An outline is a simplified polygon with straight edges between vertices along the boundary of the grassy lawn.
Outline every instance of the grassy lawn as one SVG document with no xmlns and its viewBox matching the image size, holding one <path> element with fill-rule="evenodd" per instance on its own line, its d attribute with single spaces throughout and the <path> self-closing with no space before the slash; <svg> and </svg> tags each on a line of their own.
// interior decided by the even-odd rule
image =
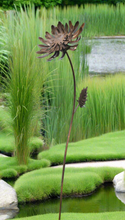
<svg viewBox="0 0 125 220">
<path fill-rule="evenodd" d="M 117 219 L 121 220 L 125 219 L 125 212 L 110 212 L 106 213 L 93 213 L 89 214 L 73 213 L 62 213 L 61 218 L 63 220 L 119 220 Z M 54 220 L 58 219 L 58 214 L 47 214 L 43 215 L 39 215 L 30 217 L 20 218 L 17 219 L 21 220 L 25 220 L 23 219 L 30 220 Z"/>
<path fill-rule="evenodd" d="M 49 198 L 57 197 L 60 195 L 61 179 L 62 169 L 60 168 L 53 168 L 49 168 L 36 170 L 22 175 L 15 183 L 14 187 L 17 193 L 19 203 L 22 202 L 27 202 L 40 201 Z M 124 170 L 121 168 L 115 168 L 104 167 L 100 168 L 66 168 L 65 177 L 64 182 L 63 195 L 69 196 L 74 195 L 84 195 L 88 194 L 92 192 L 98 187 L 105 182 L 111 182 L 115 175 L 119 173 Z"/>
<path fill-rule="evenodd" d="M 125 141 L 125 130 L 121 131 L 115 132 L 113 132 L 102 135 L 101 136 L 88 139 L 84 140 L 78 142 L 70 143 L 69 144 L 66 161 L 67 163 L 71 163 L 87 161 L 109 160 L 121 159 L 125 159 L 125 149 L 124 145 Z M 48 150 L 46 151 L 40 152 L 38 156 L 38 159 L 42 159 L 44 158 L 50 160 L 52 165 L 58 164 L 62 164 L 63 160 L 65 147 L 65 143 L 63 144 L 55 145 Z"/>
</svg>

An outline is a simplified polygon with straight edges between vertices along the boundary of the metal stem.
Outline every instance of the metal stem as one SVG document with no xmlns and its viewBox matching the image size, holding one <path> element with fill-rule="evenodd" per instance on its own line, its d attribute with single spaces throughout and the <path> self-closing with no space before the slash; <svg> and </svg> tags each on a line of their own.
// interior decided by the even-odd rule
<svg viewBox="0 0 125 220">
<path fill-rule="evenodd" d="M 73 117 L 75 112 L 75 108 L 76 92 L 76 85 L 75 76 L 74 69 L 69 55 L 66 50 L 66 54 L 70 63 L 72 71 L 74 84 L 74 94 L 73 107 L 71 119 L 69 130 L 66 144 L 64 156 L 63 165 L 62 176 L 61 185 L 60 200 L 59 216 L 59 220 L 61 219 L 61 215 L 62 201 L 63 185 L 64 176 L 65 168 L 66 157 L 68 145 L 70 136 L 71 130 L 73 119 Z"/>
</svg>

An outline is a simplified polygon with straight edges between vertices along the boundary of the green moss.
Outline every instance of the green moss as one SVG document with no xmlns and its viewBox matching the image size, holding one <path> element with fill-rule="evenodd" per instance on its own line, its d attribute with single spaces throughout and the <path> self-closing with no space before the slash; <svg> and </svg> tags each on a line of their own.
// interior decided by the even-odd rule
<svg viewBox="0 0 125 220">
<path fill-rule="evenodd" d="M 35 152 L 33 151 L 37 151 L 40 150 L 38 151 L 42 150 L 43 142 L 44 144 L 43 140 L 37 137 L 32 137 L 30 140 L 29 144 L 30 152 L 31 153 Z"/>
<path fill-rule="evenodd" d="M 4 152 L 5 153 L 11 153 L 12 154 L 14 150 L 14 136 L 7 133 L 5 133 L 1 132 L 0 135 L 0 151 Z"/>
<path fill-rule="evenodd" d="M 31 159 L 28 165 L 28 170 L 33 170 L 42 168 L 47 167 L 49 167 L 51 165 L 50 161 L 46 159 L 40 160 L 33 160 Z"/>
<path fill-rule="evenodd" d="M 60 168 L 48 168 L 44 169 L 40 169 L 35 171 L 32 171 L 21 176 L 15 183 L 14 187 L 17 193 L 19 203 L 20 202 L 29 202 L 33 201 L 42 200 L 51 197 L 56 196 L 56 197 L 60 195 L 61 179 L 62 169 Z M 112 181 L 113 177 L 118 173 L 122 171 L 123 171 L 123 169 L 117 168 L 110 168 L 107 167 L 103 168 L 67 168 L 65 174 L 63 193 L 63 195 L 78 195 L 91 193 L 93 191 L 100 185 L 106 181 Z M 29 184 L 30 181 L 30 186 Z"/>
<path fill-rule="evenodd" d="M 12 133 L 12 131 L 11 127 L 12 121 L 8 108 L 0 106 L 0 130 L 3 132 Z"/>
<path fill-rule="evenodd" d="M 113 132 L 102 135 L 98 137 L 88 139 L 77 142 L 71 143 L 69 143 L 69 145 L 67 153 L 66 163 L 70 163 L 88 161 L 108 160 L 117 159 L 124 159 L 125 157 L 125 150 L 124 146 L 125 138 L 125 130 L 122 131 L 114 132 Z M 65 142 L 64 144 L 60 144 L 52 147 L 48 150 L 39 153 L 38 155 L 38 159 L 42 159 L 44 158 L 50 160 L 52 165 L 57 164 L 62 164 L 63 162 L 64 153 L 65 147 Z"/>
<path fill-rule="evenodd" d="M 1 171 L 0 172 L 0 176 L 5 178 L 9 178 L 16 177 L 18 174 L 16 170 L 11 168 L 7 168 L 9 169 L 5 169 Z"/>
<path fill-rule="evenodd" d="M 50 161 L 46 160 L 47 159 L 39 160 L 29 159 L 28 165 L 27 166 L 25 165 L 19 165 L 16 158 L 14 157 L 0 157 L 0 177 L 3 178 L 12 178 L 28 171 L 35 170 L 35 169 L 39 169 L 41 168 L 50 166 Z"/>
<path fill-rule="evenodd" d="M 14 147 L 15 145 L 14 136 L 12 134 L 5 132 L 0 132 L 0 151 L 7 153 L 11 153 L 11 155 L 14 151 Z M 42 150 L 43 142 L 44 141 L 40 138 L 36 137 L 32 137 L 29 142 L 29 145 L 30 153 L 32 153 L 36 151 L 37 151 L 37 152 Z"/>
</svg>

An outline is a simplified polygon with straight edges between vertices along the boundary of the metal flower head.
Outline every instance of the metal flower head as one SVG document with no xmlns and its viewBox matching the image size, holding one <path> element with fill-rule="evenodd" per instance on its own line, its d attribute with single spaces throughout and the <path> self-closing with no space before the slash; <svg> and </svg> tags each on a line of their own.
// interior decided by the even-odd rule
<svg viewBox="0 0 125 220">
<path fill-rule="evenodd" d="M 81 34 L 84 26 L 84 23 L 83 23 L 78 30 L 79 23 L 78 21 L 76 22 L 74 26 L 73 26 L 71 21 L 69 21 L 69 27 L 67 23 L 66 22 L 65 26 L 59 21 L 57 26 L 56 28 L 53 24 L 51 27 L 51 34 L 47 32 L 45 36 L 46 40 L 41 37 L 39 37 L 40 41 L 42 41 L 43 44 L 42 45 L 38 45 L 41 49 L 36 53 L 40 54 L 44 54 L 43 55 L 38 57 L 39 58 L 43 58 L 53 53 L 55 53 L 47 60 L 50 61 L 59 56 L 60 50 L 62 53 L 62 55 L 60 59 L 62 59 L 65 55 L 67 50 L 72 50 L 72 51 L 76 50 L 76 49 L 78 45 L 78 41 L 82 38 L 78 36 Z"/>
</svg>

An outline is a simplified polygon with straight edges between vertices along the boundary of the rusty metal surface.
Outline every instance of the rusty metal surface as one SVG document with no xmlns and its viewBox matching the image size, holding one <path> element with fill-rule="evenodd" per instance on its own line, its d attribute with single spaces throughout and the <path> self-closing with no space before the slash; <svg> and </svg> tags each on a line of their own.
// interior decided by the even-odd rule
<svg viewBox="0 0 125 220">
<path fill-rule="evenodd" d="M 65 26 L 59 21 L 57 26 L 56 28 L 53 24 L 51 27 L 51 34 L 47 32 L 46 33 L 45 37 L 46 39 L 41 38 L 43 37 L 39 37 L 40 41 L 44 44 L 38 45 L 41 49 L 36 53 L 40 54 L 44 54 L 43 55 L 38 57 L 38 58 L 42 58 L 46 57 L 51 54 L 54 54 L 46 61 L 50 61 L 59 56 L 61 50 L 62 54 L 62 55 L 60 59 L 62 59 L 65 55 L 66 54 L 70 64 L 72 71 L 74 87 L 74 88 L 73 109 L 69 129 L 64 155 L 63 166 L 62 175 L 61 186 L 60 199 L 59 216 L 59 220 L 61 219 L 62 198 L 63 189 L 63 185 L 65 168 L 66 158 L 69 140 L 72 126 L 73 120 L 74 115 L 76 110 L 75 111 L 76 93 L 76 85 L 75 74 L 72 62 L 68 53 L 67 50 L 71 50 L 72 51 L 76 50 L 78 43 L 81 38 L 79 36 L 81 33 L 83 29 L 84 25 L 84 23 L 81 25 L 79 29 L 78 30 L 79 22 L 79 21 L 76 22 L 74 26 L 73 26 L 71 21 L 69 21 L 69 27 L 67 23 L 66 22 Z M 78 102 L 79 103 L 78 106 L 82 107 L 84 106 L 87 99 L 87 87 L 81 91 L 80 96 Z"/>
<path fill-rule="evenodd" d="M 88 87 L 85 88 L 84 87 L 80 94 L 79 100 L 78 101 L 79 105 L 81 108 L 84 107 L 87 100 L 87 91 Z"/>
<path fill-rule="evenodd" d="M 73 26 L 71 21 L 69 21 L 69 27 L 67 23 L 66 22 L 65 27 L 59 20 L 57 27 L 53 25 L 51 27 L 51 34 L 47 32 L 46 33 L 45 37 L 46 39 L 41 38 L 43 37 L 39 37 L 39 39 L 43 44 L 38 45 L 41 49 L 36 53 L 40 54 L 44 54 L 43 55 L 38 57 L 38 58 L 42 58 L 46 57 L 51 54 L 54 53 L 47 61 L 50 61 L 59 56 L 61 50 L 62 54 L 61 59 L 65 56 L 67 50 L 71 50 L 72 51 L 76 50 L 78 43 L 81 38 L 82 37 L 79 37 L 83 29 L 84 25 L 84 23 L 81 25 L 79 29 L 78 30 L 79 22 L 79 21 L 76 22 L 74 26 Z"/>
</svg>

